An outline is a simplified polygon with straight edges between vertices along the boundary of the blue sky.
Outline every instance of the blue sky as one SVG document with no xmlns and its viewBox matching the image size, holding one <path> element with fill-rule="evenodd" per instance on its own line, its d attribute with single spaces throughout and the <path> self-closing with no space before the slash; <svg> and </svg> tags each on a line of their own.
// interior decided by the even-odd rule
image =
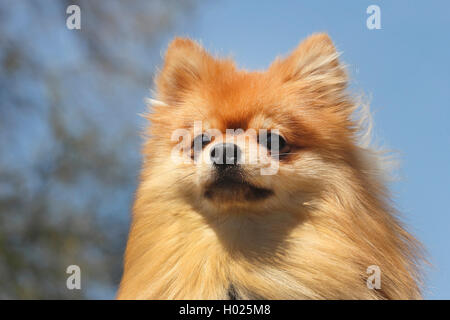
<svg viewBox="0 0 450 320">
<path fill-rule="evenodd" d="M 371 98 L 371 107 L 375 115 L 375 127 L 376 141 L 398 152 L 401 161 L 400 180 L 392 185 L 397 205 L 414 234 L 424 243 L 429 252 L 433 268 L 428 271 L 428 289 L 424 297 L 434 299 L 450 299 L 450 257 L 449 253 L 450 237 L 450 214 L 447 201 L 450 197 L 450 38 L 450 1 L 324 1 L 315 1 L 221 1 L 200 5 L 194 16 L 184 22 L 170 35 L 185 35 L 202 41 L 203 45 L 213 52 L 234 57 L 240 67 L 251 69 L 262 69 L 267 67 L 275 56 L 287 53 L 309 34 L 320 31 L 328 31 L 339 51 L 343 51 L 342 60 L 348 65 L 352 80 L 352 89 L 356 92 L 363 92 Z M 381 30 L 368 30 L 366 26 L 366 8 L 372 4 L 378 4 L 381 10 Z"/>
</svg>

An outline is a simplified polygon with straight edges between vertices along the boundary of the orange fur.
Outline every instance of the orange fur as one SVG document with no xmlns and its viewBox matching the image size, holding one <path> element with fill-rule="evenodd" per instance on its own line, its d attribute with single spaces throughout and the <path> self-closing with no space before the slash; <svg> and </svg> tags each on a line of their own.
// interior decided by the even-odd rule
<svg viewBox="0 0 450 320">
<path fill-rule="evenodd" d="M 352 116 L 357 106 L 346 91 L 347 77 L 331 41 L 326 34 L 316 34 L 305 40 L 288 58 L 278 59 L 265 72 L 250 72 L 237 69 L 231 60 L 212 57 L 199 44 L 187 39 L 175 39 L 168 48 L 164 66 L 156 80 L 158 98 L 169 106 L 155 106 L 149 116 L 151 124 L 143 151 L 144 161 L 134 206 L 131 228 L 125 256 L 124 272 L 118 295 L 118 299 L 227 299 L 231 284 L 237 297 L 244 299 L 421 299 L 421 246 L 402 226 L 390 202 L 377 152 L 360 145 L 358 138 L 361 128 Z M 224 133 L 226 129 L 278 129 L 292 148 L 288 156 L 279 160 L 279 170 L 275 175 L 263 176 L 258 174 L 259 165 L 246 167 L 251 183 L 259 187 L 270 188 L 275 195 L 260 201 L 216 201 L 203 197 L 210 170 L 205 164 L 171 162 L 171 151 L 178 142 L 171 140 L 172 132 L 180 127 L 191 131 L 194 120 L 202 121 L 205 127 L 217 129 Z M 368 289 L 366 268 L 375 264 L 381 268 L 381 290 Z"/>
</svg>

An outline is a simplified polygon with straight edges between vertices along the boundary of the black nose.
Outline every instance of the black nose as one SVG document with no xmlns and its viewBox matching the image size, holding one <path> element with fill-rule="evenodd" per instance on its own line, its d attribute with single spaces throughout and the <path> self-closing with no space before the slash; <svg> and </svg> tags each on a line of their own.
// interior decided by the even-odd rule
<svg viewBox="0 0 450 320">
<path fill-rule="evenodd" d="M 241 155 L 241 151 L 239 147 L 235 144 L 231 143 L 221 143 L 223 144 L 218 144 L 213 147 L 211 151 L 210 157 L 212 162 L 215 166 L 224 166 L 237 165 L 240 159 Z"/>
</svg>

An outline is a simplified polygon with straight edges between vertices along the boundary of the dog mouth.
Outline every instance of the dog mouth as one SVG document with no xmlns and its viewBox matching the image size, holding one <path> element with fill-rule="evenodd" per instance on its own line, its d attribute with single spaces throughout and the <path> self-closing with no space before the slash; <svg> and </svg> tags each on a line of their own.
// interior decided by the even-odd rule
<svg viewBox="0 0 450 320">
<path fill-rule="evenodd" d="M 252 202 L 265 199 L 273 195 L 273 191 L 269 189 L 256 186 L 249 182 L 240 174 L 232 174 L 228 175 L 218 175 L 214 181 L 206 187 L 206 190 L 204 194 L 205 198 L 210 200 L 243 202 L 252 201 Z"/>
</svg>

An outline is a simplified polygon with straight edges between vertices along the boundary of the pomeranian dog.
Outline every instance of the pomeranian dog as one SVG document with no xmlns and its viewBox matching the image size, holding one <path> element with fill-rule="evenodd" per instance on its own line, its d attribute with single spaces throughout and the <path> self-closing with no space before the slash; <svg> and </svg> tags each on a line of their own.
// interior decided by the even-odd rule
<svg viewBox="0 0 450 320">
<path fill-rule="evenodd" d="M 315 34 L 306 39 L 288 57 L 276 59 L 266 71 L 251 72 L 237 69 L 232 60 L 213 57 L 193 40 L 177 38 L 168 47 L 163 68 L 156 77 L 156 98 L 148 118 L 151 123 L 143 150 L 144 160 L 133 210 L 132 222 L 125 255 L 124 272 L 118 295 L 118 299 L 421 299 L 421 245 L 406 231 L 393 208 L 386 185 L 381 153 L 361 143 L 361 134 L 365 127 L 355 115 L 358 104 L 347 92 L 348 77 L 332 42 L 326 34 Z"/>
</svg>

